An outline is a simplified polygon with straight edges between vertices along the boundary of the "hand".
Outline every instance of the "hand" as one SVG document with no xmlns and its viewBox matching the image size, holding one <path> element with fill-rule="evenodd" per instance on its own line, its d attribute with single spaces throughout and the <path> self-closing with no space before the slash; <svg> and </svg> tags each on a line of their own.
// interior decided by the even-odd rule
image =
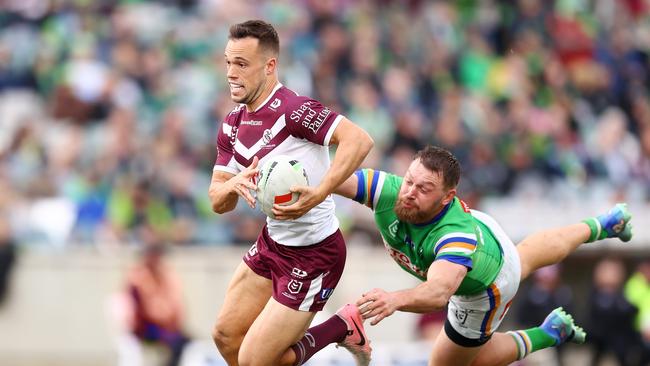
<svg viewBox="0 0 650 366">
<path fill-rule="evenodd" d="M 363 319 L 374 318 L 371 322 L 371 325 L 375 325 L 385 318 L 393 314 L 398 309 L 398 294 L 386 292 L 386 291 L 382 289 L 376 288 L 363 294 L 361 298 L 357 300 L 356 304 L 359 308 L 362 315 Z"/>
<path fill-rule="evenodd" d="M 253 178 L 259 173 L 258 165 L 259 159 L 255 156 L 250 166 L 247 167 L 238 174 L 230 179 L 228 183 L 232 184 L 232 190 L 244 199 L 251 208 L 255 208 L 256 201 L 250 191 L 257 191 L 257 185 L 253 182 Z"/>
<path fill-rule="evenodd" d="M 293 186 L 289 191 L 299 193 L 300 195 L 297 201 L 290 205 L 283 206 L 276 204 L 273 207 L 273 212 L 277 220 L 287 220 L 296 219 L 302 216 L 325 199 L 327 195 L 320 193 L 317 187 L 303 186 Z"/>
</svg>

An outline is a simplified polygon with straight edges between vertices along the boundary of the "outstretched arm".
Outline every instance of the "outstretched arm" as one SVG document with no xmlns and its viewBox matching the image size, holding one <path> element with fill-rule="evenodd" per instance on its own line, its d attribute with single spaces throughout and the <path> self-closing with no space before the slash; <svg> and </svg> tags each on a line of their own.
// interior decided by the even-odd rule
<svg viewBox="0 0 650 366">
<path fill-rule="evenodd" d="M 376 288 L 364 294 L 356 303 L 365 319 L 372 318 L 371 325 L 375 325 L 385 318 L 393 314 L 396 310 L 419 313 L 426 313 L 444 308 L 452 295 L 456 292 L 467 272 L 467 267 L 444 260 L 438 260 L 433 262 L 428 271 L 427 280 L 414 288 L 392 292 Z"/>
<path fill-rule="evenodd" d="M 335 189 L 333 193 L 340 195 L 347 198 L 352 199 L 356 196 L 358 183 L 358 178 L 356 174 L 353 174 L 347 178 L 344 182 Z"/>
</svg>

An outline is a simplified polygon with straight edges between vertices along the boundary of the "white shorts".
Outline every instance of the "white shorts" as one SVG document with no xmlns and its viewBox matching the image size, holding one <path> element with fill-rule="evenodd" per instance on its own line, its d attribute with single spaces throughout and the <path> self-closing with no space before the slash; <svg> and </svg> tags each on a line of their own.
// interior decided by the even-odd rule
<svg viewBox="0 0 650 366">
<path fill-rule="evenodd" d="M 445 331 L 452 341 L 462 346 L 479 346 L 488 341 L 492 334 L 498 328 L 507 312 L 519 286 L 521 273 L 521 266 L 518 252 L 514 244 L 495 220 L 483 212 L 472 210 L 472 215 L 490 229 L 501 246 L 504 257 L 504 263 L 499 273 L 491 285 L 483 292 L 469 296 L 454 295 L 449 299 L 447 321 L 445 325 Z"/>
</svg>

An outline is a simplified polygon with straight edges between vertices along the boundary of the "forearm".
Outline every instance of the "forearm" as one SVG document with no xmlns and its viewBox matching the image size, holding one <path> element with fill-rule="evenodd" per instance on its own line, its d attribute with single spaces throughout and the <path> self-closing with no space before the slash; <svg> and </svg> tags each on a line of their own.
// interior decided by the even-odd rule
<svg viewBox="0 0 650 366">
<path fill-rule="evenodd" d="M 236 207 L 238 200 L 238 195 L 229 181 L 225 182 L 213 182 L 210 186 L 208 194 L 211 202 L 212 210 L 217 213 L 222 214 L 231 211 Z"/>
<path fill-rule="evenodd" d="M 397 310 L 406 312 L 421 313 L 427 313 L 443 309 L 446 305 L 451 295 L 450 293 L 450 289 L 445 289 L 438 286 L 433 286 L 425 282 L 411 289 L 402 290 L 395 293 L 399 299 Z"/>
<path fill-rule="evenodd" d="M 363 161 L 374 144 L 371 138 L 363 130 L 359 130 L 347 136 L 339 142 L 334 159 L 328 171 L 320 183 L 319 188 L 325 196 L 331 194 L 338 187 L 350 177 Z"/>
</svg>

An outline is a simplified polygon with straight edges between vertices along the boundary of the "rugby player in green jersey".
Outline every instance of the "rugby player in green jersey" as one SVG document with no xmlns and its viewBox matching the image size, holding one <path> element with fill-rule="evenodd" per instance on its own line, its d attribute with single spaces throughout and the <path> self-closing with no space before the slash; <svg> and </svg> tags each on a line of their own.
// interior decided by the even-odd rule
<svg viewBox="0 0 650 366">
<path fill-rule="evenodd" d="M 505 315 L 521 281 L 538 268 L 559 262 L 583 243 L 614 237 L 628 242 L 631 238 L 630 216 L 625 204 L 618 204 L 607 213 L 575 224 L 532 234 L 516 246 L 494 219 L 482 212 L 470 209 L 455 195 L 460 176 L 459 163 L 451 153 L 441 148 L 428 146 L 417 154 L 403 177 L 369 169 L 359 170 L 334 192 L 371 207 L 387 251 L 402 268 L 424 282 L 414 288 L 391 292 L 376 288 L 364 294 L 356 303 L 364 319 L 371 319 L 371 326 L 397 311 L 424 313 L 448 307 L 446 323 L 435 342 L 429 365 L 506 365 L 524 357 L 529 353 L 566 342 L 584 343 L 586 333 L 574 323 L 572 317 L 559 308 L 550 313 L 539 327 L 507 333 L 495 332 Z"/>
</svg>

